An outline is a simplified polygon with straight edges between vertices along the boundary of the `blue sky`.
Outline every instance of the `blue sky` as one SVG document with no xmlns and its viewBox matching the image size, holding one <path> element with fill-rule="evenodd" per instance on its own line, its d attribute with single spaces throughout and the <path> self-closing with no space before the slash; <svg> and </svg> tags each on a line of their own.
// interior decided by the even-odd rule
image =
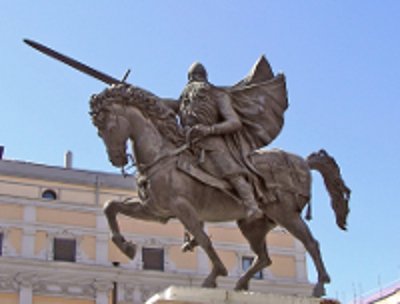
<svg viewBox="0 0 400 304">
<path fill-rule="evenodd" d="M 22 43 L 22 38 L 29 38 L 43 43 L 118 78 L 129 68 L 133 69 L 128 81 L 165 97 L 178 97 L 186 81 L 187 69 L 194 60 L 202 61 L 208 69 L 210 81 L 218 85 L 230 85 L 243 78 L 260 55 L 265 53 L 275 72 L 284 72 L 287 78 L 290 105 L 282 134 L 270 145 L 304 156 L 323 147 L 341 164 L 343 175 L 352 192 L 349 232 L 344 233 L 337 229 L 321 177 L 313 174 L 313 221 L 309 224 L 320 244 L 332 282 L 328 287 L 328 294 L 345 302 L 358 295 L 400 278 L 400 248 L 398 235 L 400 230 L 399 165 L 400 30 L 400 2 L 396 1 L 174 1 L 81 1 L 77 5 L 70 1 L 40 1 L 3 1 L 0 13 L 0 67 L 1 113 L 0 144 L 5 146 L 5 158 L 62 166 L 65 150 L 73 151 L 75 168 L 118 172 L 108 162 L 104 147 L 90 121 L 88 103 L 90 95 L 104 89 L 105 85 L 40 54 Z M 315 274 L 309 263 L 311 281 L 315 279 Z"/>
</svg>

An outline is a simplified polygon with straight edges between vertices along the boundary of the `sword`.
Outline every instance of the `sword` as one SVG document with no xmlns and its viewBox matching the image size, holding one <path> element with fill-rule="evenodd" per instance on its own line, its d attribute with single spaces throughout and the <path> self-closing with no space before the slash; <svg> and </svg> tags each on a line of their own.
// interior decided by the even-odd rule
<svg viewBox="0 0 400 304">
<path fill-rule="evenodd" d="M 106 74 L 88 66 L 88 65 L 82 63 L 72 58 L 62 54 L 52 49 L 37 42 L 27 39 L 22 40 L 30 46 L 35 49 L 49 56 L 70 66 L 73 68 L 78 70 L 83 73 L 93 77 L 101 81 L 110 85 L 115 84 L 119 84 L 124 83 L 130 72 L 129 68 L 123 77 L 122 81 L 112 77 Z"/>
</svg>

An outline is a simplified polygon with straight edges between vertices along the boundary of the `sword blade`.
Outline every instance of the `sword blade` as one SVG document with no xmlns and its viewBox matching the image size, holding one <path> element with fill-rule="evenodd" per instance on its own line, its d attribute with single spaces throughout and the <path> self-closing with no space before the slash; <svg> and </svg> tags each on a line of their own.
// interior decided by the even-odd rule
<svg viewBox="0 0 400 304">
<path fill-rule="evenodd" d="M 60 53 L 56 51 L 37 42 L 27 39 L 22 40 L 30 46 L 35 49 L 49 56 L 70 66 L 84 73 L 97 79 L 110 85 L 117 84 L 121 83 L 121 81 L 110 76 L 93 68 L 74 59 Z"/>
</svg>

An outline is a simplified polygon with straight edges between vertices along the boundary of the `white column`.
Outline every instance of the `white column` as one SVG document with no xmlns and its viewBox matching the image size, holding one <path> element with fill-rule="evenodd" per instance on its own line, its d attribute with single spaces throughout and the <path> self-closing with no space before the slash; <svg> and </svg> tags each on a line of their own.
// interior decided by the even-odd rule
<svg viewBox="0 0 400 304">
<path fill-rule="evenodd" d="M 23 228 L 22 245 L 22 256 L 25 257 L 30 258 L 34 257 L 35 235 L 36 231 L 31 225 L 35 224 L 36 218 L 36 207 L 32 206 L 25 206 L 24 209 L 23 217 L 25 225 L 24 230 Z"/>
<path fill-rule="evenodd" d="M 306 253 L 304 247 L 300 241 L 296 240 L 295 241 L 295 255 L 296 275 L 296 279 L 301 282 L 306 282 L 308 281 L 307 274 L 306 257 Z"/>
<path fill-rule="evenodd" d="M 174 270 L 171 264 L 170 259 L 170 247 L 169 245 L 165 245 L 164 248 L 164 271 L 167 272 L 171 272 L 169 271 Z"/>
<path fill-rule="evenodd" d="M 109 293 L 113 286 L 111 282 L 107 281 L 96 281 L 93 285 L 95 289 L 95 298 L 96 304 L 108 304 L 109 294 Z"/>
<path fill-rule="evenodd" d="M 103 264 L 109 263 L 108 262 L 108 245 L 109 235 L 107 222 L 105 217 L 103 213 L 101 212 L 96 215 L 96 228 L 99 233 L 96 237 L 96 263 Z"/>
<path fill-rule="evenodd" d="M 32 304 L 33 298 L 33 284 L 35 281 L 35 276 L 30 274 L 24 274 L 20 273 L 15 277 L 15 281 L 18 283 L 19 289 L 19 304 Z"/>
<path fill-rule="evenodd" d="M 108 304 L 108 293 L 105 291 L 98 291 L 97 289 L 96 294 L 96 302 L 94 303 L 99 304 Z"/>
<path fill-rule="evenodd" d="M 117 301 L 118 303 L 124 301 L 125 297 L 125 289 L 122 283 L 118 283 L 117 281 Z"/>
<path fill-rule="evenodd" d="M 139 304 L 143 303 L 142 298 L 142 294 L 141 290 L 139 286 L 135 286 L 134 288 L 132 298 L 133 296 L 133 303 L 135 304 Z"/>
<path fill-rule="evenodd" d="M 22 243 L 22 256 L 28 258 L 32 258 L 34 257 L 35 239 L 36 230 L 29 228 L 24 228 L 23 230 Z"/>
<path fill-rule="evenodd" d="M 19 292 L 19 304 L 32 304 L 33 295 L 32 291 L 32 287 L 30 286 L 21 286 Z"/>
</svg>

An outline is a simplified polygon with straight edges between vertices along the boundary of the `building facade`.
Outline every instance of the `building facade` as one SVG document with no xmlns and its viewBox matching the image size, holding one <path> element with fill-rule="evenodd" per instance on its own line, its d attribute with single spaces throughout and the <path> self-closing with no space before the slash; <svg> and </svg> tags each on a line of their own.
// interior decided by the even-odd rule
<svg viewBox="0 0 400 304">
<path fill-rule="evenodd" d="M 136 196 L 134 178 L 125 178 L 116 174 L 72 169 L 70 163 L 65 167 L 57 167 L 10 160 L 0 160 L 0 303 L 5 304 L 109 304 L 113 299 L 120 303 L 140 304 L 145 302 L 151 295 L 172 285 L 187 286 L 199 286 L 211 268 L 208 259 L 201 249 L 186 253 L 181 252 L 184 230 L 181 224 L 174 220 L 165 225 L 137 220 L 121 216 L 119 218 L 123 234 L 138 245 L 137 257 L 132 261 L 120 253 L 110 239 L 108 226 L 102 211 L 103 203 L 110 199 L 123 199 Z M 269 250 L 273 263 L 269 268 L 257 274 L 250 284 L 250 290 L 255 291 L 289 294 L 310 295 L 312 287 L 307 278 L 305 251 L 302 245 L 284 230 L 277 228 L 268 237 Z M 253 254 L 234 223 L 208 224 L 206 229 L 229 272 L 228 277 L 218 279 L 219 287 L 232 289 L 237 279 L 251 263 Z"/>
<path fill-rule="evenodd" d="M 400 304 L 400 281 L 395 281 L 387 286 L 378 290 L 369 293 L 368 295 L 357 298 L 352 301 L 351 304 Z"/>
</svg>

